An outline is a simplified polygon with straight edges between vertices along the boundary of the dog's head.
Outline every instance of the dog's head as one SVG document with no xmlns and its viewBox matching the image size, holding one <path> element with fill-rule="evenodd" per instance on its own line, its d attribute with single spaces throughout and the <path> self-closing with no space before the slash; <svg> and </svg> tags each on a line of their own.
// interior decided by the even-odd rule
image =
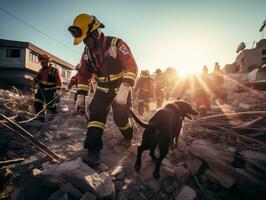
<svg viewBox="0 0 266 200">
<path fill-rule="evenodd" d="M 184 120 L 185 117 L 191 120 L 192 120 L 192 119 L 191 115 L 195 116 L 199 114 L 196 110 L 193 109 L 191 105 L 187 102 L 182 100 L 179 100 L 174 103 L 179 107 L 179 113 L 182 119 Z"/>
</svg>

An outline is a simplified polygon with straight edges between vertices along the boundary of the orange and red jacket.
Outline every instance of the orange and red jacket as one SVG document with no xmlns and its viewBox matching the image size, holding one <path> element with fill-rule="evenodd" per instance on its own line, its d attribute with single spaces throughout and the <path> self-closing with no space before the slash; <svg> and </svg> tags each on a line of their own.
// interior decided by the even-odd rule
<svg viewBox="0 0 266 200">
<path fill-rule="evenodd" d="M 126 82 L 131 86 L 133 86 L 137 75 L 137 65 L 131 52 L 129 48 L 125 42 L 120 39 L 114 37 L 104 36 L 102 33 L 98 41 L 96 49 L 90 51 L 87 45 L 86 45 L 81 59 L 80 66 L 78 70 L 78 93 L 85 94 L 88 92 L 87 82 L 94 74 L 97 84 L 96 90 L 97 89 L 107 92 L 111 88 L 118 88 L 122 82 Z"/>
<path fill-rule="evenodd" d="M 69 83 L 68 82 L 68 86 L 67 89 L 71 89 L 73 86 L 74 85 L 75 85 L 77 89 L 77 74 L 73 76 L 72 77 Z"/>
<path fill-rule="evenodd" d="M 72 77 L 68 85 L 67 89 L 70 90 L 73 86 L 73 85 L 77 86 L 75 87 L 78 88 L 78 73 Z M 91 79 L 89 78 L 87 82 L 88 88 L 91 89 L 93 88 L 93 83 Z"/>
<path fill-rule="evenodd" d="M 45 91 L 54 90 L 61 90 L 62 82 L 61 84 L 61 79 L 59 73 L 59 71 L 55 68 L 50 65 L 49 67 L 45 68 L 41 68 L 37 75 L 35 79 L 39 83 L 41 88 Z"/>
</svg>

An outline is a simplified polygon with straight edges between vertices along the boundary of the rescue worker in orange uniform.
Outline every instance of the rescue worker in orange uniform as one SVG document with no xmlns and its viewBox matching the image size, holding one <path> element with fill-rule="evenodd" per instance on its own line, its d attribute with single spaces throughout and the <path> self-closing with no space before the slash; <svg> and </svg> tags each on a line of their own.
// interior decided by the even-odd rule
<svg viewBox="0 0 266 200">
<path fill-rule="evenodd" d="M 34 80 L 37 84 L 38 87 L 37 92 L 35 95 L 35 99 L 34 106 L 35 112 L 38 113 L 43 109 L 44 104 L 48 104 L 47 108 L 50 112 L 54 114 L 57 112 L 56 105 L 56 101 L 60 98 L 61 94 L 61 81 L 60 77 L 59 72 L 57 69 L 52 66 L 52 61 L 51 57 L 47 54 L 40 54 L 38 57 L 39 62 L 40 62 L 42 67 L 38 73 L 38 74 Z M 44 121 L 45 119 L 45 112 L 43 111 L 39 116 L 38 120 Z"/>
<path fill-rule="evenodd" d="M 175 68 L 169 67 L 168 67 L 163 74 L 164 76 L 165 92 L 165 99 L 168 100 L 172 97 L 171 94 L 173 93 L 173 89 L 177 84 L 179 80 L 179 76 L 178 73 Z"/>
<path fill-rule="evenodd" d="M 82 41 L 85 45 L 84 52 L 81 59 L 78 78 L 78 83 L 77 108 L 83 107 L 82 103 L 88 91 L 87 82 L 89 77 L 95 76 L 95 79 L 97 83 L 96 91 L 89 107 L 90 114 L 90 118 L 88 123 L 87 136 L 84 142 L 84 146 L 88 151 L 86 156 L 83 156 L 83 160 L 89 165 L 92 166 L 100 164 L 100 152 L 103 147 L 102 136 L 106 121 L 107 116 L 112 105 L 114 120 L 124 138 L 122 144 L 127 148 L 131 145 L 131 141 L 133 137 L 133 128 L 129 118 L 131 102 L 131 87 L 133 87 L 137 74 L 137 66 L 133 56 L 127 44 L 122 40 L 115 37 L 106 36 L 99 30 L 105 26 L 94 16 L 86 14 L 80 14 L 74 19 L 73 24 L 68 29 L 74 38 L 74 45 L 79 45 Z"/>
<path fill-rule="evenodd" d="M 68 90 L 69 92 L 74 85 L 77 89 L 78 85 L 78 73 L 77 73 L 73 76 L 72 76 L 69 82 L 67 88 L 67 92 Z M 74 102 L 76 102 L 77 98 L 77 92 L 74 97 Z M 80 64 L 79 64 L 77 66 L 76 64 L 75 70 L 76 68 L 77 72 L 80 66 Z M 88 86 L 90 86 L 90 84 L 91 80 L 89 78 L 88 82 Z"/>
<path fill-rule="evenodd" d="M 135 93 L 139 94 L 138 95 L 138 113 L 139 115 L 143 115 L 144 113 L 144 109 L 146 112 L 150 112 L 149 104 L 154 95 L 154 81 L 151 77 L 148 70 L 144 70 L 140 72 L 140 77 L 137 82 L 135 88 Z"/>
<path fill-rule="evenodd" d="M 200 76 L 192 74 L 186 79 L 179 84 L 177 89 L 176 96 L 177 94 L 177 99 L 181 99 L 186 92 L 189 91 L 190 91 L 191 97 L 191 102 L 192 100 L 195 104 L 197 109 L 202 115 L 206 115 L 208 111 L 212 110 L 211 109 L 210 100 L 210 94 L 211 90 L 208 83 L 207 85 L 205 81 L 203 81 L 202 75 Z"/>
<path fill-rule="evenodd" d="M 202 70 L 201 76 L 198 78 L 194 78 L 194 83 L 193 83 L 195 88 L 194 91 L 194 98 L 196 102 L 196 107 L 199 112 L 203 115 L 207 114 L 207 112 L 211 111 L 211 99 L 210 101 L 211 89 L 212 85 L 209 78 L 208 70 L 207 66 L 204 66 Z"/>
<path fill-rule="evenodd" d="M 207 66 L 205 65 L 204 64 L 202 71 L 202 80 L 207 84 L 208 84 L 209 78 L 209 71 Z"/>
<path fill-rule="evenodd" d="M 161 69 L 157 69 L 155 72 L 156 74 L 154 79 L 155 83 L 155 93 L 157 105 L 158 108 L 162 106 L 163 103 L 165 98 L 165 92 L 164 94 L 165 86 L 166 82 L 165 84 L 164 74 L 163 76 Z"/>
</svg>

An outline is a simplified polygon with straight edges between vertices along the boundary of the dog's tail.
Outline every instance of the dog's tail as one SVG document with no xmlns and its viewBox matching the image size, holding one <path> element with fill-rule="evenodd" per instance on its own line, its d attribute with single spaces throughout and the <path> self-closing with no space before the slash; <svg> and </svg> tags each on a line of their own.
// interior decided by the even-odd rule
<svg viewBox="0 0 266 200">
<path fill-rule="evenodd" d="M 143 121 L 143 120 L 139 118 L 132 108 L 130 108 L 130 111 L 132 116 L 137 123 L 141 126 L 145 128 L 149 127 L 148 126 L 148 123 Z"/>
</svg>

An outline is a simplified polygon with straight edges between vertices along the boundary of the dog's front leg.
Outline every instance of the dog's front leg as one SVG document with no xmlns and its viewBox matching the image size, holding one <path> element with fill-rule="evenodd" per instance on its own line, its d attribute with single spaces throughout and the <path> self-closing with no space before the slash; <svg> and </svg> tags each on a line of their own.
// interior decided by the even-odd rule
<svg viewBox="0 0 266 200">
<path fill-rule="evenodd" d="M 160 155 L 156 162 L 155 168 L 153 174 L 153 176 L 156 180 L 160 178 L 160 169 L 162 161 L 166 156 L 169 150 L 169 147 L 170 143 L 166 144 L 159 144 Z"/>
<path fill-rule="evenodd" d="M 136 172 L 138 172 L 140 170 L 141 166 L 141 157 L 144 150 L 143 146 L 139 146 L 137 149 L 137 156 L 135 164 L 135 168 L 134 166 Z"/>
</svg>

